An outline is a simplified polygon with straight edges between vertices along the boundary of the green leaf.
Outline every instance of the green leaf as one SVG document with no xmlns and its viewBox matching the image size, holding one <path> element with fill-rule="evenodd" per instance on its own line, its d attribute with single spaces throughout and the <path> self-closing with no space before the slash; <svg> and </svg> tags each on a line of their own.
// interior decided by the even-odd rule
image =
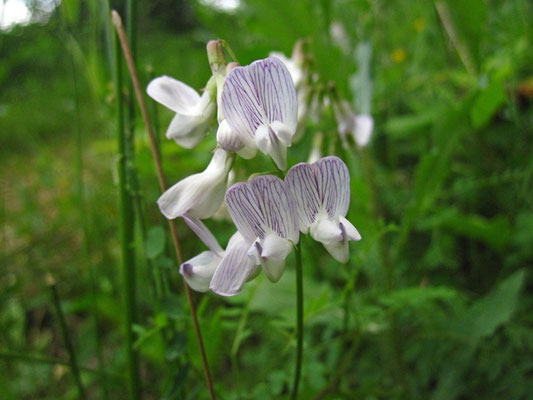
<svg viewBox="0 0 533 400">
<path fill-rule="evenodd" d="M 473 104 L 470 115 L 473 126 L 477 129 L 485 126 L 491 119 L 505 101 L 506 99 L 505 89 L 503 83 L 499 82 L 493 82 L 479 93 Z"/>
<path fill-rule="evenodd" d="M 145 247 L 146 251 L 146 256 L 151 259 L 154 259 L 160 255 L 164 251 L 165 245 L 165 233 L 162 227 L 158 226 L 154 226 L 148 230 L 147 234 Z"/>
<path fill-rule="evenodd" d="M 471 318 L 470 330 L 469 335 L 472 340 L 481 339 L 492 334 L 498 327 L 508 321 L 514 312 L 518 301 L 518 296 L 524 280 L 526 270 L 522 269 L 514 273 L 502 282 L 493 290 L 487 295 L 476 302 L 472 305 L 469 314 Z"/>
</svg>

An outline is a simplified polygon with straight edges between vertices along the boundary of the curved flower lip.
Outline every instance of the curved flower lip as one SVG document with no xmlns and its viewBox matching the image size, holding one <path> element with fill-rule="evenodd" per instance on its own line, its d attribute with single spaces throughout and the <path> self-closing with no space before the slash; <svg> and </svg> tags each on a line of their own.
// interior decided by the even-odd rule
<svg viewBox="0 0 533 400">
<path fill-rule="evenodd" d="M 209 165 L 203 172 L 192 175 L 182 180 L 163 193 L 157 201 L 161 211 L 166 218 L 173 219 L 182 216 L 194 217 L 203 219 L 211 217 L 218 209 L 223 201 L 226 188 L 230 162 L 227 153 L 221 149 L 217 149 Z"/>
<path fill-rule="evenodd" d="M 206 90 L 201 96 L 192 88 L 184 83 L 168 76 L 161 76 L 151 81 L 147 87 L 147 93 L 155 100 L 175 112 L 176 114 L 168 128 L 166 134 L 167 138 L 173 139 L 180 145 L 185 148 L 191 148 L 196 146 L 204 137 L 208 127 L 215 113 L 216 107 L 213 99 L 214 95 L 210 90 Z"/>
<path fill-rule="evenodd" d="M 290 144 L 297 127 L 297 99 L 294 84 L 290 74 L 283 62 L 273 56 L 263 60 L 258 60 L 247 66 L 233 68 L 227 75 L 221 97 L 221 108 L 232 134 L 238 136 L 242 145 L 252 149 L 258 148 L 264 153 L 270 155 L 281 169 L 286 169 L 286 149 Z M 221 146 L 226 146 L 222 141 Z M 230 143 L 235 142 L 227 139 Z"/>
</svg>

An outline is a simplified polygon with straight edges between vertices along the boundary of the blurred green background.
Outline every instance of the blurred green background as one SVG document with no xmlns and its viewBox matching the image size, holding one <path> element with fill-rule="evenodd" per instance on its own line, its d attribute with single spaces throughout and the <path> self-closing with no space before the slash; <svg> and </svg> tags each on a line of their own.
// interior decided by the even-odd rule
<svg viewBox="0 0 533 400">
<path fill-rule="evenodd" d="M 301 399 L 530 399 L 533 392 L 533 303 L 531 269 L 533 262 L 533 6 L 529 0 L 352 0 L 154 0 L 137 3 L 137 64 L 144 87 L 155 76 L 168 74 L 200 90 L 211 75 L 204 48 L 209 39 L 223 38 L 228 41 L 243 65 L 279 50 L 290 56 L 294 42 L 309 37 L 314 66 L 324 82 L 335 82 L 341 96 L 356 104 L 357 96 L 350 83 L 357 72 L 355 48 L 362 42 L 372 47 L 374 137 L 367 151 L 342 155 L 352 172 L 352 198 L 349 217 L 364 238 L 351 246 L 352 258 L 347 266 L 340 265 L 309 240 L 304 243 L 305 307 L 305 348 Z M 72 399 L 80 397 L 68 364 L 69 357 L 46 276 L 53 275 L 88 398 L 127 399 L 123 290 L 120 258 L 115 95 L 112 82 L 112 39 L 107 0 L 4 0 L 0 2 L 0 193 L 0 399 Z M 159 193 L 148 141 L 139 115 L 133 125 L 135 133 L 135 243 L 137 267 L 137 315 L 135 348 L 140 354 L 142 398 L 147 399 L 208 399 L 189 315 L 164 221 L 155 203 Z M 234 298 L 194 294 L 218 397 L 222 399 L 278 399 L 287 395 L 292 380 L 294 346 L 294 269 L 290 258 L 283 279 L 274 286 L 261 277 Z M 170 183 L 203 170 L 216 143 L 214 133 L 192 152 L 161 138 L 164 166 Z M 314 130 L 336 138 L 336 125 L 326 109 L 325 119 L 310 124 L 302 141 L 289 150 L 289 163 L 306 161 Z M 187 260 L 205 249 L 181 221 L 177 222 Z M 173 113 L 150 102 L 150 110 L 162 138 Z M 207 223 L 224 245 L 234 229 L 226 220 Z M 259 157 L 252 168 L 239 159 L 240 177 L 272 167 L 265 157 Z M 124 1 L 112 0 L 110 6 L 126 16 Z M 10 23 L 16 14 L 22 23 Z"/>
</svg>

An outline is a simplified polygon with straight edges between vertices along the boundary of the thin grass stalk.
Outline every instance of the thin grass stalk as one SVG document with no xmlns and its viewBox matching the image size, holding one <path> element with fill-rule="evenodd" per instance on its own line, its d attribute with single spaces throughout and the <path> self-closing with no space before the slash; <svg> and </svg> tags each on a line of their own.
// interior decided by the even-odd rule
<svg viewBox="0 0 533 400">
<path fill-rule="evenodd" d="M 162 167 L 161 159 L 157 147 L 157 142 L 152 127 L 137 74 L 120 15 L 116 11 L 112 11 L 112 20 L 117 32 L 127 64 L 133 84 L 143 119 L 149 136 L 151 152 L 153 156 L 160 188 L 162 192 L 166 190 L 167 186 Z M 204 347 L 201 333 L 197 317 L 194 303 L 190 289 L 183 279 L 184 289 L 191 312 L 193 322 L 194 330 L 197 340 L 201 356 L 203 369 L 210 398 L 214 400 L 215 396 Z M 170 232 L 175 250 L 178 263 L 183 264 L 183 258 L 179 240 L 175 225 L 173 220 L 168 220 Z"/>
<path fill-rule="evenodd" d="M 303 281 L 302 258 L 301 250 L 302 248 L 301 242 L 295 247 L 296 269 L 297 307 L 296 313 L 297 325 L 297 344 L 296 357 L 294 381 L 291 396 L 291 400 L 296 400 L 298 397 L 299 384 L 300 380 L 302 366 L 303 350 Z"/>
<path fill-rule="evenodd" d="M 134 400 L 140 399 L 138 354 L 134 348 L 133 322 L 135 318 L 136 301 L 135 296 L 135 256 L 133 244 L 134 238 L 134 215 L 133 202 L 127 184 L 127 139 L 124 127 L 124 107 L 122 95 L 122 66 L 119 41 L 115 37 L 114 44 L 114 73 L 115 91 L 117 106 L 117 115 L 118 161 L 119 193 L 120 223 L 120 235 L 124 292 L 124 301 L 126 310 L 125 321 L 128 368 L 129 399 Z"/>
<path fill-rule="evenodd" d="M 95 267 L 91 262 L 90 258 L 89 229 L 87 222 L 87 206 L 85 196 L 85 186 L 83 178 L 83 172 L 84 168 L 83 159 L 83 142 L 81 130 L 81 115 L 79 101 L 79 93 L 74 61 L 71 53 L 71 64 L 76 116 L 75 143 L 75 162 L 77 189 L 77 199 L 79 211 L 79 218 L 82 229 L 82 248 L 84 264 L 88 274 L 91 297 L 92 320 L 97 359 L 98 370 L 101 372 L 102 380 L 102 398 L 106 400 L 110 397 L 107 385 L 107 381 L 103 373 L 104 369 L 102 346 L 99 330 L 99 319 L 98 310 L 96 302 L 97 287 L 95 273 Z"/>
<path fill-rule="evenodd" d="M 96 304 L 96 280 L 94 272 L 94 267 L 91 263 L 90 258 L 89 227 L 87 223 L 87 207 L 85 195 L 85 186 L 83 178 L 83 172 L 84 168 L 83 159 L 83 147 L 81 109 L 80 111 L 79 90 L 76 66 L 73 47 L 76 40 L 67 21 L 62 13 L 61 20 L 62 33 L 65 37 L 65 41 L 69 55 L 73 94 L 75 109 L 75 164 L 76 186 L 76 200 L 78 204 L 80 225 L 82 228 L 82 250 L 84 266 L 87 272 L 91 295 L 91 312 L 97 360 L 97 366 L 102 378 L 102 399 L 107 400 L 109 397 L 107 382 L 104 376 L 104 367 L 102 347 L 99 331 L 99 321 L 98 310 Z"/>
<path fill-rule="evenodd" d="M 66 349 L 69 355 L 69 364 L 81 399 L 87 399 L 84 387 L 81 380 L 80 371 L 77 363 L 77 359 L 68 328 L 65 321 L 55 280 L 50 274 L 47 278 L 47 283 L 51 291 L 53 304 L 58 318 L 59 323 Z"/>
</svg>

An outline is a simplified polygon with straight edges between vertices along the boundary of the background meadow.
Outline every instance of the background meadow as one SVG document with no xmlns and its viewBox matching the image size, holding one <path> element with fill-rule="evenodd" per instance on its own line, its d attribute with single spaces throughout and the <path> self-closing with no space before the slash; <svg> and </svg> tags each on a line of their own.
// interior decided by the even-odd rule
<svg viewBox="0 0 533 400">
<path fill-rule="evenodd" d="M 351 261 L 342 266 L 311 240 L 303 241 L 305 349 L 300 399 L 528 399 L 533 391 L 533 305 L 531 269 L 533 262 L 533 5 L 527 0 L 443 0 L 439 1 L 329 0 L 154 0 L 137 4 L 135 29 L 137 65 L 143 87 L 155 76 L 170 75 L 200 90 L 211 74 L 205 51 L 207 40 L 225 38 L 243 66 L 276 50 L 289 55 L 296 40 L 309 37 L 313 64 L 325 84 L 334 82 L 341 96 L 358 105 L 357 48 L 362 42 L 371 47 L 372 109 L 376 129 L 368 148 L 339 153 L 351 170 L 352 197 L 348 219 L 358 228 L 364 240 L 351 244 Z M 113 84 L 113 32 L 109 19 L 110 6 L 127 17 L 126 1 L 36 0 L 4 0 L 0 2 L 0 225 L 0 399 L 78 399 L 81 386 L 90 399 L 128 399 L 128 357 L 126 349 L 124 287 L 121 260 L 116 113 L 117 94 Z M 136 301 L 133 346 L 139 358 L 139 399 L 208 399 L 190 316 L 166 224 L 155 203 L 160 194 L 146 133 L 137 109 L 126 127 L 134 136 L 134 156 L 128 166 L 133 217 Z M 247 284 L 240 295 L 228 299 L 211 294 L 193 294 L 218 399 L 275 399 L 287 397 L 293 376 L 295 311 L 294 256 L 290 256 L 281 282 L 272 285 L 262 276 Z M 216 125 L 197 149 L 185 150 L 163 137 L 173 113 L 149 100 L 169 184 L 204 169 L 215 146 Z M 289 149 L 289 165 L 307 160 L 315 131 L 324 132 L 326 149 L 337 149 L 337 126 L 332 112 L 326 109 L 321 120 L 310 122 L 301 141 Z M 176 222 L 186 260 L 205 248 L 181 220 Z M 250 172 L 272 170 L 271 161 L 260 155 L 249 164 L 236 160 L 237 180 L 246 180 Z M 224 219 L 207 223 L 224 245 L 235 229 Z M 16 3 L 28 10 L 23 24 L 9 24 L 7 10 Z M 128 76 L 124 68 L 124 99 L 132 99 Z M 80 372 L 72 374 L 72 353 Z M 64 330 L 58 304 L 64 313 Z"/>
</svg>

